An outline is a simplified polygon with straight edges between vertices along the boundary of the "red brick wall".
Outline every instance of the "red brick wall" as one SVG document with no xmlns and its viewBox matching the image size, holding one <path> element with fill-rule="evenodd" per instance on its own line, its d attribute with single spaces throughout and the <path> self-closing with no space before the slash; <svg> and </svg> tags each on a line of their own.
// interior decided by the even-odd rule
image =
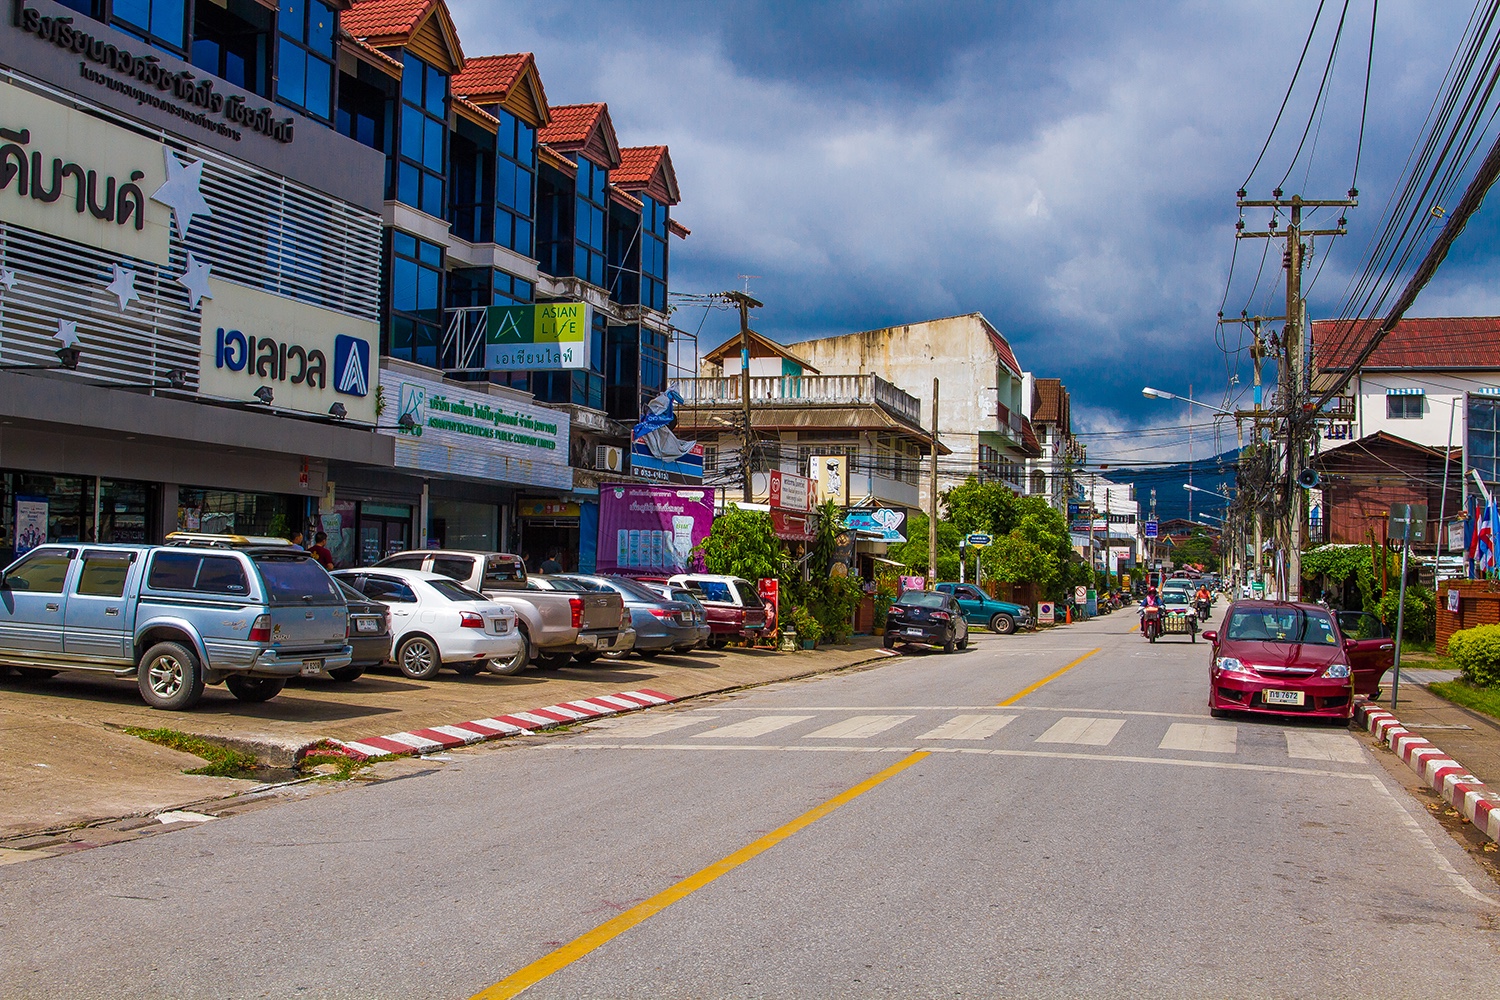
<svg viewBox="0 0 1500 1000">
<path fill-rule="evenodd" d="M 1500 624 L 1500 581 L 1460 579 L 1443 581 L 1437 586 L 1436 633 L 1436 651 L 1443 656 L 1447 654 L 1449 640 L 1455 631 L 1480 625 Z M 1447 594 L 1449 590 L 1458 590 L 1460 594 L 1459 612 L 1455 614 L 1447 610 Z"/>
</svg>

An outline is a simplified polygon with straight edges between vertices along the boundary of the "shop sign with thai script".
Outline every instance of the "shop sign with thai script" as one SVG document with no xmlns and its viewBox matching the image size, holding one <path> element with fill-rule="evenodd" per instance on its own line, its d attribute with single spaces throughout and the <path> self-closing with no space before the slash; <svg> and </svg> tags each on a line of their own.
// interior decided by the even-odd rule
<svg viewBox="0 0 1500 1000">
<path fill-rule="evenodd" d="M 485 346 L 485 368 L 494 371 L 525 369 L 581 369 L 589 366 L 589 345 L 590 317 L 588 304 L 556 302 L 524 306 L 492 306 L 486 311 Z"/>
<path fill-rule="evenodd" d="M 166 180 L 162 145 L 12 84 L 0 83 L 0 220 L 103 250 L 165 265 L 168 260 L 171 212 L 148 199 Z"/>
<path fill-rule="evenodd" d="M 376 422 L 378 324 L 219 279 L 209 279 L 211 295 L 202 299 L 203 329 L 200 350 L 199 394 L 326 417 L 335 416 L 334 404 L 341 405 L 344 419 L 368 423 Z"/>
<path fill-rule="evenodd" d="M 572 489 L 573 481 L 568 452 L 570 421 L 566 413 L 499 395 L 467 391 L 442 382 L 413 376 L 392 368 L 382 372 L 382 384 L 388 408 L 380 420 L 380 428 L 396 435 L 395 465 L 494 481 Z"/>
<path fill-rule="evenodd" d="M 252 106 L 243 96 L 215 92 L 215 80 L 207 75 L 200 77 L 185 69 L 174 72 L 153 53 L 135 54 L 86 29 L 71 16 L 48 16 L 22 0 L 11 0 L 11 27 L 80 56 L 79 71 L 81 78 L 162 110 L 191 123 L 239 141 L 243 130 L 259 133 L 284 144 L 293 142 L 294 117 L 278 117 L 278 111 L 271 105 Z"/>
</svg>

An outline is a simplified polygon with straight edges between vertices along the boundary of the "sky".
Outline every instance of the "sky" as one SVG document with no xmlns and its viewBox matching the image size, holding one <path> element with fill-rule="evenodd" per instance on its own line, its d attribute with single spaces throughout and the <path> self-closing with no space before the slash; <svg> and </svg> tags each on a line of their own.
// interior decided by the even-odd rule
<svg viewBox="0 0 1500 1000">
<path fill-rule="evenodd" d="M 1230 279 L 1236 197 L 1272 127 L 1318 7 L 1317 0 L 1026 2 L 776 2 L 449 0 L 466 55 L 534 51 L 550 104 L 606 101 L 621 145 L 669 144 L 683 199 L 673 214 L 693 235 L 672 245 L 671 288 L 678 293 L 745 288 L 764 303 L 751 325 L 782 343 L 978 311 L 1008 337 L 1024 370 L 1065 380 L 1091 461 L 1179 460 L 1192 454 L 1200 458 L 1234 448 L 1234 430 L 1205 409 L 1142 397 L 1143 384 L 1225 405 L 1251 382 L 1249 357 L 1233 328 L 1224 351 L 1215 314 L 1282 313 L 1281 243 L 1243 240 Z M 1357 184 L 1362 204 L 1348 213 L 1349 236 L 1315 245 L 1308 307 L 1313 317 L 1338 315 L 1461 37 L 1471 4 L 1384 0 L 1369 61 L 1371 0 L 1351 0 L 1324 104 L 1297 157 L 1343 2 L 1327 0 L 1301 79 L 1248 190 L 1263 199 L 1279 184 L 1306 197 L 1341 198 L 1352 183 L 1368 60 L 1371 81 Z M 1493 281 L 1500 210 L 1491 206 L 1475 219 L 1412 315 L 1500 314 L 1500 286 Z M 734 314 L 684 303 L 672 318 L 707 350 L 737 330 Z M 1268 215 L 1247 210 L 1247 227 L 1261 230 Z"/>
</svg>

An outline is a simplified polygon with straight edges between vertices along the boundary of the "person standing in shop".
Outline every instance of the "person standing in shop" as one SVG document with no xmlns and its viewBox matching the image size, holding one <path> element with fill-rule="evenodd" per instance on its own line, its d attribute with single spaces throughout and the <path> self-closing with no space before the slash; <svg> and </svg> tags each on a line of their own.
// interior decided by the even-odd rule
<svg viewBox="0 0 1500 1000">
<path fill-rule="evenodd" d="M 314 544 L 310 550 L 318 562 L 327 570 L 332 570 L 335 566 L 335 561 L 332 552 L 326 545 L 327 536 L 325 532 L 319 531 L 315 537 Z"/>
</svg>

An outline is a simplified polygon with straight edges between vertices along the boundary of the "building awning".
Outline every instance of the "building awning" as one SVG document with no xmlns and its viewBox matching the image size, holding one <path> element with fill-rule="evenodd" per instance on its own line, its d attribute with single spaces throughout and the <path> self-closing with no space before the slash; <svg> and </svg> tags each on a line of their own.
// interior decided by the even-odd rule
<svg viewBox="0 0 1500 1000">
<path fill-rule="evenodd" d="M 906 564 L 900 561 L 894 560 L 880 556 L 872 556 L 873 561 L 893 566 L 901 567 L 905 568 Z"/>
<path fill-rule="evenodd" d="M 1403 387 L 1401 388 L 1386 388 L 1386 396 L 1421 396 L 1425 395 L 1425 388 L 1420 388 Z"/>
</svg>

